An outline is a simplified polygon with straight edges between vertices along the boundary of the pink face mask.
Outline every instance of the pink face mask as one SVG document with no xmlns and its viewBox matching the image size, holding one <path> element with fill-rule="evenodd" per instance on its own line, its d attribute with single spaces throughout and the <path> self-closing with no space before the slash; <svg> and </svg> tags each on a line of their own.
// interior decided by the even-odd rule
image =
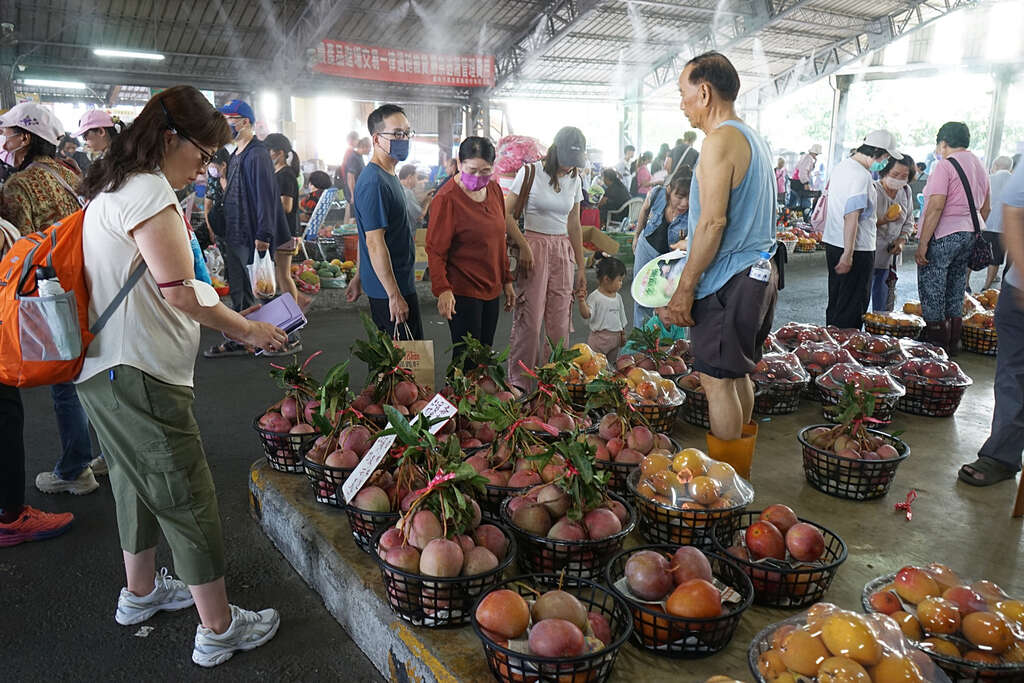
<svg viewBox="0 0 1024 683">
<path fill-rule="evenodd" d="M 492 176 L 490 175 L 472 175 L 465 172 L 461 172 L 460 175 L 461 180 L 466 189 L 472 192 L 484 188 L 489 182 Z"/>
</svg>

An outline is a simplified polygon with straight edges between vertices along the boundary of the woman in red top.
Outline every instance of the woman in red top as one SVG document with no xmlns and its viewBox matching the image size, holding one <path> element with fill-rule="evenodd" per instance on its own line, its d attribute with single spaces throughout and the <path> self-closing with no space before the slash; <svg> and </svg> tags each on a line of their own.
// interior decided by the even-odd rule
<svg viewBox="0 0 1024 683">
<path fill-rule="evenodd" d="M 459 344 L 467 333 L 488 346 L 492 346 L 499 313 L 499 296 L 504 290 L 506 311 L 511 311 L 515 301 L 506 243 L 504 198 L 500 187 L 492 178 L 495 148 L 487 138 L 467 137 L 459 147 L 459 174 L 439 189 L 432 202 L 426 244 L 433 294 L 437 296 L 439 314 L 448 320 L 453 344 Z"/>
</svg>

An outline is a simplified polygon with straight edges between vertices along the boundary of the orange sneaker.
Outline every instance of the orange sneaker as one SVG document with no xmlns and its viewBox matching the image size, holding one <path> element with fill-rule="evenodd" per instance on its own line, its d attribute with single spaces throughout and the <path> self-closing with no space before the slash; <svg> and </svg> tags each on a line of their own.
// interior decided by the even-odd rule
<svg viewBox="0 0 1024 683">
<path fill-rule="evenodd" d="M 74 518 L 73 513 L 47 513 L 26 505 L 17 519 L 9 524 L 0 523 L 0 547 L 14 546 L 24 542 L 43 540 L 60 535 L 68 530 Z"/>
</svg>

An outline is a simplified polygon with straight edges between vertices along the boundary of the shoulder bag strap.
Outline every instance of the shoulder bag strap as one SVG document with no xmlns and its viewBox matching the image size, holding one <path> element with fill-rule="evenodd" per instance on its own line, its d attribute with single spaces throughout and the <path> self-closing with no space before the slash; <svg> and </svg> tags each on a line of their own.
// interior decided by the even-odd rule
<svg viewBox="0 0 1024 683">
<path fill-rule="evenodd" d="M 89 331 L 95 337 L 105 326 L 113 314 L 144 274 L 147 269 L 147 263 L 143 260 L 132 272 L 125 283 L 105 309 L 90 328 Z"/>
<path fill-rule="evenodd" d="M 531 163 L 524 166 L 524 180 L 513 211 L 513 217 L 518 220 L 522 217 L 526 207 L 528 198 L 533 185 L 536 173 L 535 163 Z"/>
<path fill-rule="evenodd" d="M 85 202 L 80 198 L 78 194 L 64 178 L 53 169 L 43 164 L 36 162 L 32 162 L 28 168 L 36 167 L 42 169 L 53 177 L 62 187 L 68 191 L 79 205 L 81 207 L 85 207 Z"/>
<path fill-rule="evenodd" d="M 961 166 L 955 158 L 951 157 L 947 160 L 950 161 L 957 173 L 963 185 L 966 194 L 974 228 L 975 236 L 980 235 L 981 231 L 980 224 L 972 191 L 965 173 Z"/>
</svg>

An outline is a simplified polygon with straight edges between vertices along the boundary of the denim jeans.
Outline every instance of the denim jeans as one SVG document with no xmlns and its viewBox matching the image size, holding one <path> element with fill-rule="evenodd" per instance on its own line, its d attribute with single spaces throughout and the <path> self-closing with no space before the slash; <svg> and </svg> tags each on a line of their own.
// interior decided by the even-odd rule
<svg viewBox="0 0 1024 683">
<path fill-rule="evenodd" d="M 227 279 L 230 289 L 230 294 L 233 308 L 237 311 L 242 311 L 252 306 L 256 303 L 248 273 L 247 266 L 253 262 L 254 246 L 241 246 L 228 244 L 223 253 L 225 261 Z"/>
<path fill-rule="evenodd" d="M 889 293 L 889 287 L 887 280 L 891 269 L 887 268 L 875 268 L 873 273 L 872 284 L 872 310 L 875 312 L 891 312 L 894 308 L 887 305 Z"/>
<path fill-rule="evenodd" d="M 60 478 L 67 481 L 76 479 L 89 464 L 93 458 L 87 417 L 79 400 L 74 383 L 63 383 L 51 386 L 51 391 L 62 447 L 62 454 L 54 469 L 54 473 Z"/>
<path fill-rule="evenodd" d="M 993 388 L 995 399 L 990 435 L 979 451 L 979 455 L 995 459 L 1013 471 L 1019 471 L 1021 467 L 1022 444 L 1024 444 L 1024 311 L 1017 300 L 1021 291 L 1004 283 L 995 314 L 996 327 L 999 337 L 995 376 Z"/>
</svg>

